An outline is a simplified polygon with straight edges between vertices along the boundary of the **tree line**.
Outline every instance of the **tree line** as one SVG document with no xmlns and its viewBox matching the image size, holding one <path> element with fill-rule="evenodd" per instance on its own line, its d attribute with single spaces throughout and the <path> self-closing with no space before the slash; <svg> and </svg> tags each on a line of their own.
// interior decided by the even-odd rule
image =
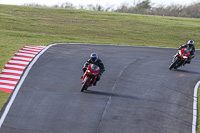
<svg viewBox="0 0 200 133">
<path fill-rule="evenodd" d="M 71 3 L 67 2 L 60 5 L 55 5 L 51 7 L 55 8 L 76 9 L 81 9 L 95 11 L 115 12 L 124 13 L 140 14 L 149 15 L 169 16 L 180 17 L 196 18 L 200 18 L 200 2 L 194 3 L 190 5 L 186 6 L 180 5 L 159 6 L 155 7 L 153 6 L 154 4 L 149 0 L 143 0 L 143 1 L 136 3 L 135 2 L 131 5 L 127 3 L 124 3 L 120 6 L 116 8 L 114 8 L 114 6 L 107 7 L 103 7 L 103 6 L 99 4 L 95 5 L 90 4 L 85 6 L 82 5 L 76 6 Z M 48 6 L 36 4 L 23 4 L 26 6 L 33 6 L 46 7 Z"/>
</svg>

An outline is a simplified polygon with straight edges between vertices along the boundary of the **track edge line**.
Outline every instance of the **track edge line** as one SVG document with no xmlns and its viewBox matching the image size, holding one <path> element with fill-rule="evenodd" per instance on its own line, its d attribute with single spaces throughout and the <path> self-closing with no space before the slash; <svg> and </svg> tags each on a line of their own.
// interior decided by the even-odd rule
<svg viewBox="0 0 200 133">
<path fill-rule="evenodd" d="M 36 56 L 30 63 L 27 67 L 27 68 L 24 73 L 16 87 L 14 91 L 12 96 L 11 96 L 10 100 L 7 105 L 0 119 L 0 128 L 1 128 L 4 121 L 14 101 L 21 87 L 21 86 L 23 83 L 25 79 L 32 67 L 38 59 L 46 50 L 55 45 L 58 45 L 56 44 L 51 44 L 44 49 L 37 55 Z"/>
<path fill-rule="evenodd" d="M 193 99 L 193 116 L 192 129 L 192 133 L 196 133 L 197 129 L 197 120 L 198 116 L 197 118 L 198 114 L 197 115 L 198 111 L 198 107 L 197 109 L 198 105 L 198 90 L 200 85 L 200 81 L 198 81 L 196 85 L 195 84 Z"/>
</svg>

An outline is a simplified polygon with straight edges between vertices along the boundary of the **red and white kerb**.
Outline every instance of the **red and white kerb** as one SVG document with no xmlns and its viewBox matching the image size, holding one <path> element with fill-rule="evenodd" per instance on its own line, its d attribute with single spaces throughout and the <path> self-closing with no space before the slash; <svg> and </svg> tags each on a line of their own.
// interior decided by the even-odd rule
<svg viewBox="0 0 200 133">
<path fill-rule="evenodd" d="M 0 76 L 0 91 L 3 91 L 7 93 L 12 93 L 16 85 L 21 77 L 22 74 L 25 69 L 32 60 L 39 52 L 45 48 L 45 46 L 25 46 L 15 54 L 11 60 L 7 63 L 2 71 L 2 72 Z"/>
</svg>

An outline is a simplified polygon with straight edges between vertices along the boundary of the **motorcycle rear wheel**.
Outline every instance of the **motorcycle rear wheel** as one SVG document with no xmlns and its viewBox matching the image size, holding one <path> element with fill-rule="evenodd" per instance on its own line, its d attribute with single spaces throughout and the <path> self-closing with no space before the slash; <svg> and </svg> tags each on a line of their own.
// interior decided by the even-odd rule
<svg viewBox="0 0 200 133">
<path fill-rule="evenodd" d="M 82 92 L 85 90 L 87 90 L 87 87 L 89 86 L 87 86 L 89 82 L 90 79 L 87 78 L 83 81 L 86 81 L 82 84 L 81 91 Z"/>
</svg>

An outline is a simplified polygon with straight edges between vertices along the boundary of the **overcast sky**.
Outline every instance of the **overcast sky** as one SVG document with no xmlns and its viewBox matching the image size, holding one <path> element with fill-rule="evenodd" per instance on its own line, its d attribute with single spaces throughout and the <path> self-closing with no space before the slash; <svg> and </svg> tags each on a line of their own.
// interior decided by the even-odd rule
<svg viewBox="0 0 200 133">
<path fill-rule="evenodd" d="M 43 5 L 51 6 L 54 5 L 59 5 L 64 3 L 67 2 L 71 3 L 76 6 L 81 5 L 85 5 L 92 4 L 94 5 L 99 4 L 103 6 L 109 6 L 113 5 L 115 6 L 119 6 L 123 3 L 128 3 L 132 5 L 133 5 L 134 2 L 137 3 L 141 2 L 143 0 L 0 0 L 0 4 L 5 4 L 18 5 L 22 5 L 26 3 L 26 4 L 35 3 Z M 200 0 L 149 0 L 156 5 L 163 5 L 163 6 L 167 5 L 176 4 L 183 5 L 187 5 L 191 4 L 195 2 L 200 2 Z"/>
</svg>

